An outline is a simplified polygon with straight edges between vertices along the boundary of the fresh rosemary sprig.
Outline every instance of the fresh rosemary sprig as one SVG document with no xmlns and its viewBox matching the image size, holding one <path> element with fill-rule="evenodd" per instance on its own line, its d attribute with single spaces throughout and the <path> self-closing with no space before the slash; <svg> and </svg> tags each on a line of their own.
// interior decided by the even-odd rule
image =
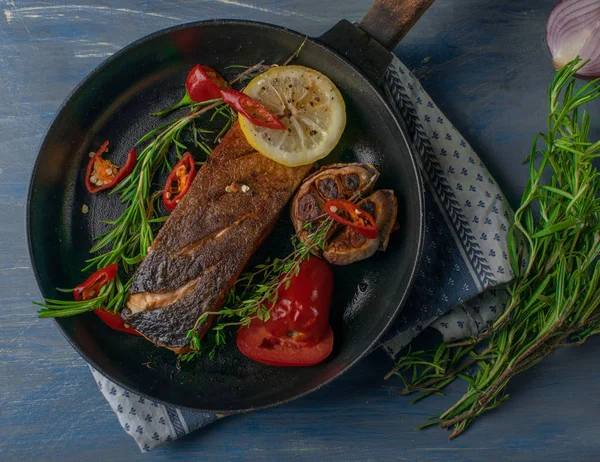
<svg viewBox="0 0 600 462">
<path fill-rule="evenodd" d="M 498 406 L 507 399 L 506 386 L 512 378 L 563 346 L 581 345 L 588 337 L 600 333 L 600 201 L 599 195 L 600 173 L 592 163 L 600 154 L 600 141 L 589 142 L 590 118 L 580 107 L 600 97 L 599 81 L 589 82 L 578 89 L 574 76 L 583 65 L 578 58 L 558 72 L 548 90 L 549 112 L 547 133 L 536 137 L 528 160 L 530 177 L 508 238 L 510 261 L 516 277 L 509 290 L 510 298 L 505 311 L 483 334 L 465 342 L 440 345 L 436 350 L 411 353 L 402 358 L 391 373 L 400 376 L 406 385 L 402 395 L 418 391 L 423 394 L 417 399 L 437 393 L 457 378 L 463 378 L 469 386 L 465 395 L 446 411 L 423 426 L 438 424 L 443 428 L 454 427 L 451 439 L 459 435 L 481 414 Z M 519 245 L 519 235 L 523 236 L 524 246 Z"/>
<path fill-rule="evenodd" d="M 33 301 L 33 303 L 41 307 L 37 314 L 41 318 L 68 317 L 103 307 L 109 308 L 116 306 L 120 303 L 124 305 L 129 294 L 129 288 L 131 280 L 124 284 L 120 280 L 117 274 L 117 277 L 102 287 L 95 298 L 87 300 L 69 300 L 47 299 L 42 303 Z M 57 289 L 59 292 L 72 293 L 74 290 Z"/>
<path fill-rule="evenodd" d="M 161 117 L 177 109 L 188 108 L 189 113 L 157 128 L 144 135 L 135 146 L 147 144 L 139 154 L 135 168 L 111 193 L 119 193 L 121 201 L 127 205 L 123 213 L 115 220 L 103 222 L 113 227 L 109 231 L 96 237 L 90 253 L 104 252 L 87 260 L 82 272 L 95 268 L 100 269 L 114 263 L 120 263 L 126 272 L 133 270 L 145 257 L 153 241 L 156 229 L 167 217 L 159 215 L 156 206 L 156 202 L 160 196 L 160 191 L 152 192 L 152 184 L 160 167 L 164 170 L 172 169 L 167 153 L 174 151 L 179 159 L 188 148 L 185 143 L 186 139 L 209 156 L 213 150 L 202 138 L 214 132 L 197 126 L 197 121 L 199 117 L 212 110 L 211 122 L 218 117 L 223 117 L 226 122 L 214 138 L 213 144 L 217 144 L 237 119 L 237 114 L 219 98 L 199 103 L 193 102 L 186 94 L 183 99 L 173 107 L 153 114 Z M 128 299 L 132 278 L 123 283 L 118 275 L 103 287 L 96 298 L 84 301 L 46 299 L 44 303 L 33 302 L 42 307 L 39 312 L 39 317 L 60 317 L 74 315 L 102 307 L 109 311 L 118 312 L 124 307 Z M 240 83 L 276 65 L 266 65 L 262 62 L 249 67 L 233 78 L 230 84 Z M 285 65 L 298 56 L 305 43 L 306 39 L 299 47 L 283 64 Z"/>
<path fill-rule="evenodd" d="M 324 249 L 326 238 L 333 224 L 332 220 L 328 217 L 319 223 L 313 231 L 308 234 L 304 242 L 300 241 L 296 235 L 292 237 L 293 251 L 284 258 L 275 258 L 263 264 L 256 265 L 253 271 L 244 273 L 238 278 L 234 286 L 229 293 L 222 310 L 206 312 L 199 317 L 193 328 L 188 331 L 187 336 L 190 340 L 191 352 L 179 356 L 179 361 L 189 361 L 198 357 L 204 352 L 209 351 L 209 357 L 214 356 L 215 348 L 226 343 L 225 329 L 229 327 L 249 326 L 253 319 L 259 318 L 264 321 L 268 321 L 270 314 L 270 309 L 277 300 L 279 291 L 282 287 L 287 289 L 293 276 L 298 274 L 301 263 L 310 257 L 313 252 L 319 252 Z M 215 323 L 208 332 L 208 338 L 200 339 L 198 330 L 214 316 L 218 316 Z M 306 229 L 310 229 L 311 223 L 307 223 Z"/>
<path fill-rule="evenodd" d="M 112 193 L 119 193 L 121 201 L 129 205 L 120 217 L 107 223 L 112 225 L 112 229 L 96 238 L 96 243 L 89 252 L 96 253 L 111 245 L 109 252 L 88 259 L 84 271 L 96 266 L 101 268 L 121 260 L 127 270 L 138 264 L 145 256 L 154 239 L 153 224 L 162 221 L 154 204 L 159 195 L 152 194 L 152 181 L 162 165 L 166 171 L 171 168 L 167 155 L 172 145 L 179 157 L 189 148 L 183 143 L 183 131 L 190 126 L 191 122 L 222 104 L 218 101 L 192 109 L 190 113 L 170 123 L 164 128 L 151 131 L 139 141 L 138 145 L 153 137 L 153 140 L 138 154 L 138 161 L 132 173 L 113 189 Z M 203 145 L 204 141 L 198 140 L 198 145 Z"/>
<path fill-rule="evenodd" d="M 232 113 L 223 110 L 222 100 L 212 100 L 194 106 L 188 114 L 151 131 L 139 140 L 137 146 L 150 141 L 139 153 L 136 165 L 132 173 L 114 188 L 110 193 L 118 193 L 122 202 L 127 204 L 125 210 L 116 220 L 103 222 L 111 226 L 110 230 L 96 237 L 94 246 L 90 250 L 90 254 L 108 250 L 87 260 L 83 272 L 95 268 L 100 269 L 115 263 L 121 263 L 127 273 L 134 268 L 146 255 L 154 239 L 156 227 L 168 217 L 160 217 L 156 204 L 161 192 L 152 192 L 152 184 L 160 167 L 168 171 L 171 167 L 167 154 L 173 148 L 178 158 L 189 148 L 184 144 L 187 130 L 192 133 L 187 136 L 194 144 L 210 154 L 210 149 L 200 135 L 213 132 L 195 126 L 197 119 L 211 110 L 226 117 Z M 103 307 L 107 310 L 115 312 L 120 311 L 125 305 L 129 296 L 130 278 L 124 284 L 118 276 L 101 288 L 98 298 L 83 301 L 46 299 L 44 303 L 35 303 L 43 308 L 39 311 L 40 317 L 60 317 L 73 315 Z"/>
</svg>

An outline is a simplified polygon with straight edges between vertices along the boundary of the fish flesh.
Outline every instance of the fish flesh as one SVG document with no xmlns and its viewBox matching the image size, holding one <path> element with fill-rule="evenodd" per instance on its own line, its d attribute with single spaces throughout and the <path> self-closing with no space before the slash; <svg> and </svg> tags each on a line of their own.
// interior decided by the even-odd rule
<svg viewBox="0 0 600 462">
<path fill-rule="evenodd" d="M 188 331 L 193 328 L 198 318 L 205 312 L 214 312 L 220 309 L 233 285 L 250 258 L 273 228 L 281 212 L 312 166 L 286 167 L 263 156 L 251 147 L 236 122 L 196 175 L 190 188 L 160 230 L 146 256 L 135 273 L 130 289 L 130 299 L 121 314 L 123 320 L 156 345 L 181 353 L 189 349 Z M 204 336 L 215 317 L 211 314 L 208 321 L 201 326 L 199 334 Z"/>
</svg>

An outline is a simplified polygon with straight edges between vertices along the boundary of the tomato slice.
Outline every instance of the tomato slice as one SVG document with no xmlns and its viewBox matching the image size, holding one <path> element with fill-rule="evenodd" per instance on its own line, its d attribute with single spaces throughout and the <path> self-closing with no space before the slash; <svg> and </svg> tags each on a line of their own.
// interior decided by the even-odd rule
<svg viewBox="0 0 600 462">
<path fill-rule="evenodd" d="M 113 329 L 118 331 L 134 335 L 141 336 L 141 334 L 133 328 L 126 326 L 119 314 L 112 313 L 101 308 L 99 309 L 95 309 L 94 311 L 99 318 L 108 326 Z"/>
<path fill-rule="evenodd" d="M 278 130 L 285 130 L 286 128 L 284 124 L 264 106 L 247 95 L 237 90 L 223 90 L 220 92 L 223 101 L 235 109 L 239 113 L 249 120 L 252 124 Z"/>
<path fill-rule="evenodd" d="M 207 66 L 197 65 L 190 71 L 186 80 L 186 89 L 191 99 L 196 102 L 203 102 L 208 100 L 221 98 L 220 90 L 224 90 L 229 88 L 228 83 L 213 69 Z"/>
<path fill-rule="evenodd" d="M 171 211 L 174 210 L 179 201 L 182 199 L 189 189 L 191 184 L 197 173 L 195 162 L 191 154 L 187 151 L 173 168 L 167 179 L 165 187 L 163 191 L 163 203 L 166 209 Z"/>
<path fill-rule="evenodd" d="M 350 201 L 343 199 L 332 199 L 325 202 L 325 211 L 333 220 L 341 224 L 352 228 L 365 237 L 369 239 L 376 239 L 378 236 L 377 226 L 373 216 L 364 210 L 360 209 L 357 205 Z"/>
<path fill-rule="evenodd" d="M 310 366 L 320 363 L 329 356 L 333 348 L 334 336 L 331 327 L 327 326 L 325 333 L 318 343 L 311 346 L 291 340 L 272 336 L 264 326 L 264 322 L 258 319 L 254 319 L 249 327 L 241 327 L 237 334 L 236 343 L 240 352 L 251 359 L 264 364 L 275 366 Z"/>
</svg>

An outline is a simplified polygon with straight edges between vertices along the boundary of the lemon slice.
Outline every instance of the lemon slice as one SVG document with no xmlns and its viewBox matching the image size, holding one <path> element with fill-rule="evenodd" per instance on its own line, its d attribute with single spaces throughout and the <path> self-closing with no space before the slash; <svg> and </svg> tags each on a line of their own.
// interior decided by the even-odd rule
<svg viewBox="0 0 600 462">
<path fill-rule="evenodd" d="M 337 88 L 329 78 L 317 71 L 303 66 L 292 65 L 275 67 L 256 77 L 246 86 L 243 92 L 261 103 L 282 121 L 288 130 L 278 130 L 254 125 L 240 114 L 240 126 L 250 145 L 263 155 L 279 163 L 290 167 L 310 164 L 329 155 L 340 139 L 346 123 L 345 105 L 342 96 Z"/>
</svg>

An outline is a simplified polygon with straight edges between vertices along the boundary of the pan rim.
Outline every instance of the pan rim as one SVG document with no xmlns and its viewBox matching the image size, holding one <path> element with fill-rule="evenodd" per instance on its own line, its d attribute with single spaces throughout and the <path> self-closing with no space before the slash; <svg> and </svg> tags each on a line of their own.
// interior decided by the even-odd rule
<svg viewBox="0 0 600 462">
<path fill-rule="evenodd" d="M 414 147 L 407 136 L 406 129 L 397 113 L 390 105 L 381 91 L 353 64 L 317 39 L 284 27 L 264 22 L 234 19 L 211 19 L 185 23 L 159 30 L 137 39 L 103 61 L 76 85 L 57 109 L 38 148 L 36 158 L 31 173 L 26 204 L 26 232 L 28 253 L 40 295 L 43 295 L 40 274 L 33 255 L 31 224 L 31 200 L 34 188 L 34 180 L 38 172 L 41 154 L 62 113 L 86 84 L 98 74 L 104 71 L 112 62 L 146 42 L 170 33 L 190 28 L 206 26 L 217 27 L 223 25 L 243 25 L 273 30 L 305 39 L 340 61 L 347 67 L 355 71 L 379 98 L 382 105 L 392 116 L 395 122 L 409 153 L 414 178 L 416 182 L 418 203 L 418 241 L 415 247 L 415 258 L 411 263 L 407 278 L 406 289 L 395 306 L 384 327 L 364 350 L 332 377 L 305 391 L 272 403 L 235 409 L 207 409 L 171 403 L 138 390 L 105 373 L 103 369 L 85 353 L 75 340 L 70 337 L 57 318 L 53 319 L 62 334 L 79 355 L 95 370 L 108 379 L 125 389 L 140 396 L 160 403 L 166 406 L 173 406 L 187 411 L 231 415 L 271 408 L 298 399 L 318 390 L 332 382 L 354 366 L 377 347 L 378 342 L 400 313 L 412 288 L 422 253 L 424 238 L 424 190 L 421 176 L 418 169 Z"/>
</svg>

